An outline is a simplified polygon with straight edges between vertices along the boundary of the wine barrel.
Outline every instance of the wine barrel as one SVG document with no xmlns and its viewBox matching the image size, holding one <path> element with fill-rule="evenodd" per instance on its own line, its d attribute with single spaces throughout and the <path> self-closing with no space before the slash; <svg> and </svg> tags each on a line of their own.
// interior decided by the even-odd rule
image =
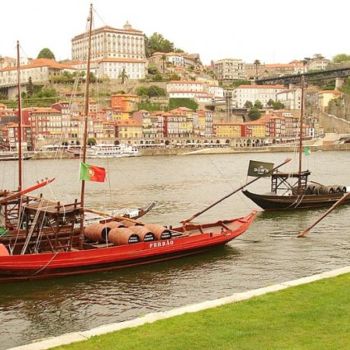
<svg viewBox="0 0 350 350">
<path fill-rule="evenodd" d="M 145 226 L 148 230 L 154 234 L 156 239 L 159 240 L 166 239 L 170 239 L 172 236 L 171 231 L 165 227 L 157 224 L 145 224 Z"/>
<path fill-rule="evenodd" d="M 129 244 L 136 243 L 140 242 L 140 238 L 138 235 L 128 228 L 113 228 L 109 233 L 109 241 L 116 245 L 124 245 Z"/>
<path fill-rule="evenodd" d="M 153 241 L 155 240 L 155 236 L 147 227 L 143 226 L 130 226 L 129 228 L 131 231 L 139 236 L 140 240 L 146 242 Z"/>
<path fill-rule="evenodd" d="M 84 236 L 88 239 L 95 242 L 102 242 L 104 243 L 108 241 L 109 232 L 114 228 L 121 227 L 125 227 L 122 223 L 118 222 L 110 222 L 106 223 L 97 223 L 86 226 L 84 230 Z"/>
<path fill-rule="evenodd" d="M 4 244 L 0 244 L 0 256 L 8 256 L 10 255 L 9 252 Z"/>
</svg>

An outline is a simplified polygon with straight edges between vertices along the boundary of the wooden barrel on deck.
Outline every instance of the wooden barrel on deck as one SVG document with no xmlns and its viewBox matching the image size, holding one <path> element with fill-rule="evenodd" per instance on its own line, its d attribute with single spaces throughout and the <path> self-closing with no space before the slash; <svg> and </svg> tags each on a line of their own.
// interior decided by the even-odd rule
<svg viewBox="0 0 350 350">
<path fill-rule="evenodd" d="M 143 226 L 130 226 L 129 228 L 131 231 L 139 236 L 140 240 L 146 242 L 153 241 L 157 238 L 155 236 L 147 227 Z"/>
<path fill-rule="evenodd" d="M 124 245 L 141 242 L 140 241 L 140 237 L 138 235 L 128 228 L 114 228 L 109 232 L 109 236 L 108 237 L 110 242 L 116 245 Z"/>
<path fill-rule="evenodd" d="M 0 244 L 0 256 L 8 256 L 10 255 L 9 252 L 4 244 Z"/>
<path fill-rule="evenodd" d="M 148 230 L 154 234 L 156 239 L 159 240 L 166 239 L 170 239 L 172 236 L 171 231 L 165 227 L 157 224 L 145 224 L 145 226 Z"/>
<path fill-rule="evenodd" d="M 120 227 L 125 227 L 122 223 L 118 222 L 109 222 L 104 224 L 98 223 L 92 224 L 85 227 L 84 232 L 84 236 L 91 241 L 96 242 L 101 242 L 106 243 L 109 239 L 109 233 L 112 229 Z"/>
</svg>

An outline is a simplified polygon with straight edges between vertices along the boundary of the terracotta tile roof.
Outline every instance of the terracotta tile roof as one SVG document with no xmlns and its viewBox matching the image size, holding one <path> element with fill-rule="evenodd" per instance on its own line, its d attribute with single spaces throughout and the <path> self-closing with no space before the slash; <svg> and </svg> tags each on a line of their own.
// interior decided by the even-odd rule
<svg viewBox="0 0 350 350">
<path fill-rule="evenodd" d="M 70 66 L 70 65 L 58 63 L 58 62 L 52 59 L 49 59 L 42 58 L 38 59 L 31 60 L 28 64 L 20 66 L 21 70 L 33 68 L 48 67 L 54 69 L 75 69 Z M 5 67 L 7 68 L 0 69 L 0 71 L 13 71 L 17 69 L 16 67 Z"/>
</svg>

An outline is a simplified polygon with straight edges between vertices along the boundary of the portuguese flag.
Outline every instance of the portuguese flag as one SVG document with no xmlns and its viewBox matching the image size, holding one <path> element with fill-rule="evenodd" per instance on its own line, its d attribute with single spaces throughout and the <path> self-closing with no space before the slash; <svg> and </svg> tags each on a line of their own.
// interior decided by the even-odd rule
<svg viewBox="0 0 350 350">
<path fill-rule="evenodd" d="M 103 182 L 105 181 L 106 176 L 106 172 L 104 168 L 91 165 L 81 162 L 80 165 L 80 180 L 88 181 Z"/>
</svg>

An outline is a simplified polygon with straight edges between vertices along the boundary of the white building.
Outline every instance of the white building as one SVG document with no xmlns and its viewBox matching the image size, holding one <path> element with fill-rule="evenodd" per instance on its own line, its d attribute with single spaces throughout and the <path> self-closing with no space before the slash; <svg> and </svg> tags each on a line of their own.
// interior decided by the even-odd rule
<svg viewBox="0 0 350 350">
<path fill-rule="evenodd" d="M 282 85 L 241 85 L 233 91 L 232 98 L 233 106 L 237 108 L 244 108 L 246 102 L 249 101 L 254 104 L 257 100 L 261 102 L 263 106 L 267 107 L 267 102 L 271 99 L 276 102 L 277 98 L 277 94 L 285 90 L 285 87 Z"/>
<path fill-rule="evenodd" d="M 124 68 L 128 79 L 144 79 L 146 72 L 145 37 L 142 31 L 133 29 L 129 23 L 126 23 L 122 29 L 118 29 L 106 26 L 92 31 L 92 35 L 91 58 L 94 63 L 91 70 L 99 77 L 107 77 L 111 79 L 119 79 Z M 88 32 L 75 36 L 72 40 L 72 63 L 76 68 L 79 64 L 81 69 L 86 69 L 86 64 L 88 48 Z"/>
<path fill-rule="evenodd" d="M 224 95 L 224 91 L 221 87 L 214 85 L 210 85 L 204 82 L 192 81 L 172 81 L 167 84 L 167 91 L 170 98 L 186 98 L 193 99 L 199 103 L 211 103 L 213 99 L 222 99 Z"/>
<path fill-rule="evenodd" d="M 239 80 L 246 79 L 245 66 L 244 62 L 240 59 L 234 59 L 228 58 L 230 59 L 225 59 L 219 60 L 214 63 L 214 67 L 215 73 L 218 79 L 221 80 Z"/>
<path fill-rule="evenodd" d="M 65 64 L 61 64 L 51 59 L 35 59 L 26 64 L 21 66 L 21 83 L 28 83 L 30 77 L 33 83 L 44 83 L 49 82 L 50 78 L 61 74 L 65 71 L 71 72 L 71 73 L 75 71 L 74 67 Z M 9 87 L 17 85 L 17 68 L 13 66 L 9 66 L 4 68 L 0 69 L 0 87 Z"/>
<path fill-rule="evenodd" d="M 282 91 L 276 94 L 276 100 L 279 101 L 284 104 L 285 108 L 288 109 L 297 110 L 301 109 L 301 91 L 300 87 L 295 89 L 290 89 Z"/>
</svg>

